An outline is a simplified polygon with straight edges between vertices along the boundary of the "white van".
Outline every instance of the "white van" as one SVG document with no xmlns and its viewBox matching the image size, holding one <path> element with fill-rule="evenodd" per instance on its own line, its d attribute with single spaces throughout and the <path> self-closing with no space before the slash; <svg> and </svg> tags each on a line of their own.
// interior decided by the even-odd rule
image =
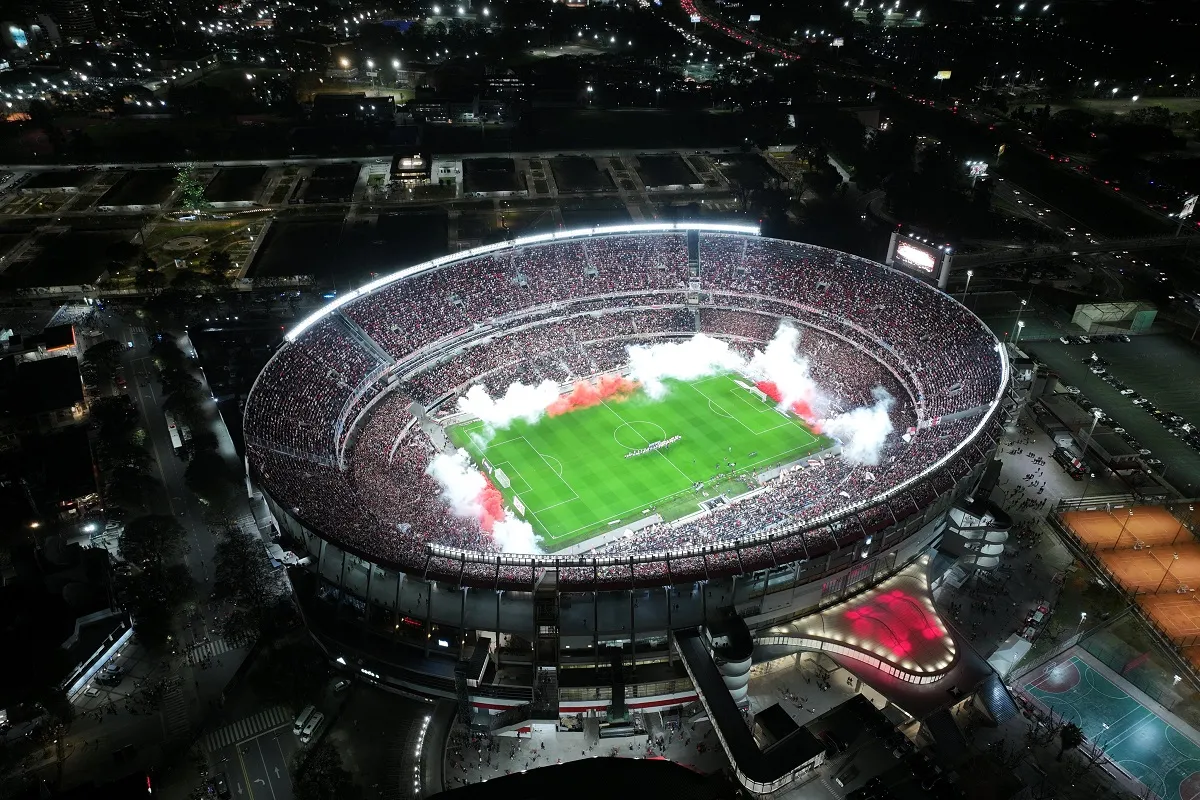
<svg viewBox="0 0 1200 800">
<path fill-rule="evenodd" d="M 319 729 L 324 719 L 324 715 L 320 712 L 316 712 L 311 718 L 305 726 L 300 737 L 301 743 L 308 743 Z"/>
<path fill-rule="evenodd" d="M 309 704 L 296 718 L 294 723 L 293 730 L 293 735 L 300 735 L 313 716 L 316 712 L 315 706 Z"/>
</svg>

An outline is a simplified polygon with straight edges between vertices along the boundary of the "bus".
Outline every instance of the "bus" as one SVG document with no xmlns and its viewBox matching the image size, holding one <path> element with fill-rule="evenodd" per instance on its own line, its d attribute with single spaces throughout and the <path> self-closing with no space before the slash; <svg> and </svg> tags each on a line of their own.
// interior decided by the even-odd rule
<svg viewBox="0 0 1200 800">
<path fill-rule="evenodd" d="M 177 426 L 176 422 L 170 411 L 164 411 L 164 415 L 172 447 L 176 455 L 181 458 L 185 458 L 184 445 L 184 430 L 181 426 Z"/>
</svg>

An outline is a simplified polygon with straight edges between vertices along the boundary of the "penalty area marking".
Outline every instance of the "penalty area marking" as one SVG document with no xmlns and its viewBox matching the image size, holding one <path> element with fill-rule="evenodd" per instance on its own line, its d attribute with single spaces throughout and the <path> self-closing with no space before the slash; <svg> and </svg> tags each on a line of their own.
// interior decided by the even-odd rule
<svg viewBox="0 0 1200 800">
<path fill-rule="evenodd" d="M 726 411 L 711 399 L 708 399 L 708 405 L 711 411 L 717 415 L 732 419 L 733 415 Z"/>
</svg>

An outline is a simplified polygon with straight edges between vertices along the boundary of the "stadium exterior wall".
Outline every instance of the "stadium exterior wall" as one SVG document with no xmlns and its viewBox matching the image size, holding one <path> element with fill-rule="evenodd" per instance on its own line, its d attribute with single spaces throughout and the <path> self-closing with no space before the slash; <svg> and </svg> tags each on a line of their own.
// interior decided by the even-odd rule
<svg viewBox="0 0 1200 800">
<path fill-rule="evenodd" d="M 329 540 L 289 509 L 291 504 L 263 489 L 263 497 L 279 528 L 311 561 L 294 574 L 296 596 L 310 630 L 334 660 L 353 663 L 367 677 L 394 690 L 428 696 L 461 697 L 452 666 L 464 656 L 475 632 L 499 642 L 503 636 L 533 642 L 532 653 L 514 655 L 496 647 L 497 669 L 502 658 L 519 666 L 562 665 L 588 647 L 596 657 L 610 643 L 627 648 L 628 659 L 671 657 L 670 632 L 704 625 L 717 609 L 733 609 L 755 631 L 790 621 L 876 584 L 928 552 L 942 535 L 950 506 L 973 488 L 985 464 L 994 457 L 1009 372 L 1006 354 L 999 348 L 1001 375 L 997 397 L 984 409 L 971 435 L 933 465 L 880 496 L 865 499 L 803 525 L 804 531 L 820 527 L 834 534 L 833 551 L 806 553 L 807 558 L 779 563 L 773 543 L 798 531 L 800 522 L 781 523 L 776 530 L 741 541 L 674 553 L 603 559 L 483 554 L 429 546 L 423 569 L 381 563 L 370 554 Z M 340 298 L 287 333 L 288 343 L 295 343 L 306 329 L 351 301 L 398 280 L 506 246 L 500 244 L 440 259 L 388 276 Z M 471 694 L 478 707 L 514 705 L 531 701 L 532 681 L 525 685 L 482 685 Z M 538 647 L 547 602 L 554 606 L 553 653 Z M 672 570 L 671 559 L 702 563 L 703 581 Z M 912 499 L 899 500 L 904 490 L 922 485 L 931 501 L 921 507 Z M 607 233 L 610 229 L 547 234 L 538 241 Z M 666 569 L 639 577 L 633 566 L 652 562 Z M 885 507 L 888 513 L 864 525 L 859 513 Z M 466 564 L 495 566 L 494 581 Z M 612 231 L 662 230 L 664 226 L 630 226 Z M 571 584 L 560 580 L 560 570 L 575 568 Z M 683 223 L 669 229 L 714 228 Z M 676 687 L 655 695 L 687 695 Z M 580 567 L 592 577 L 579 580 Z M 894 524 L 882 527 L 889 514 Z"/>
<path fill-rule="evenodd" d="M 293 582 L 309 631 L 333 660 L 349 661 L 383 688 L 420 696 L 454 698 L 452 666 L 464 655 L 472 634 L 515 636 L 535 642 L 538 592 L 461 587 L 379 567 L 313 535 L 267 495 L 264 496 L 282 531 L 305 545 L 312 561 Z M 920 514 L 883 533 L 879 553 L 866 561 L 859 557 L 861 542 L 811 563 L 799 562 L 772 570 L 650 590 L 631 589 L 561 594 L 557 664 L 591 646 L 591 653 L 601 652 L 607 643 L 629 643 L 633 665 L 643 658 L 661 660 L 663 650 L 652 643 L 667 638 L 672 630 L 698 626 L 718 608 L 732 605 L 752 631 L 762 631 L 804 616 L 875 585 L 930 551 L 942 537 L 949 508 L 969 492 L 996 451 L 994 445 L 973 469 Z M 494 711 L 531 701 L 531 686 L 486 684 L 471 691 L 471 703 L 480 709 Z M 530 657 L 497 654 L 497 669 L 502 660 L 528 666 Z M 592 698 L 603 686 L 582 689 L 580 695 Z M 630 699 L 637 696 L 636 683 L 627 687 Z M 660 694 L 658 683 L 650 691 Z"/>
</svg>

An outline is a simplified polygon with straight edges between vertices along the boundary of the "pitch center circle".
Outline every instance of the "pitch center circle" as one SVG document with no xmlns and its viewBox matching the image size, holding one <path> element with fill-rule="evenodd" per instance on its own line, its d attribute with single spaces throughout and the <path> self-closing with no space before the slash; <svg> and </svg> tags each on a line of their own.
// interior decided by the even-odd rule
<svg viewBox="0 0 1200 800">
<path fill-rule="evenodd" d="M 619 445 L 631 451 L 646 447 L 649 443 L 666 439 L 667 435 L 665 429 L 657 423 L 646 421 L 635 420 L 621 424 L 614 429 L 614 438 Z"/>
</svg>

